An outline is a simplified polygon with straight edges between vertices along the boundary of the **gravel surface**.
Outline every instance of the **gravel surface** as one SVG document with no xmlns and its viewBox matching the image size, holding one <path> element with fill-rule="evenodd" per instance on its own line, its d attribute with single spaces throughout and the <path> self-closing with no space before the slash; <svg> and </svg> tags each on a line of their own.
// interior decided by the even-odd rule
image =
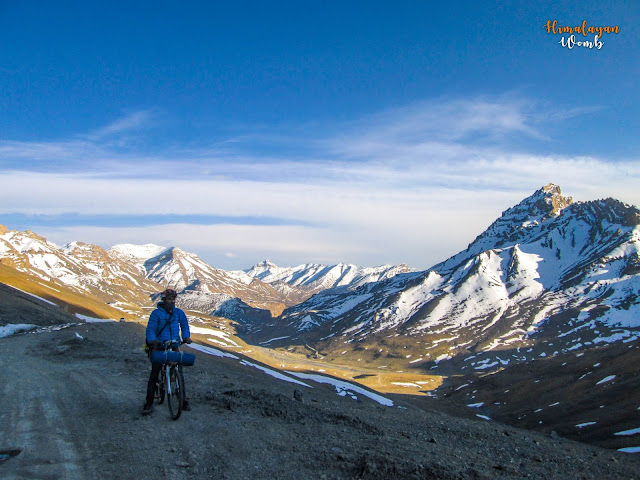
<svg viewBox="0 0 640 480">
<path fill-rule="evenodd" d="M 167 404 L 157 405 L 152 416 L 140 416 L 150 364 L 142 350 L 143 326 L 130 323 L 78 324 L 59 330 L 24 333 L 0 339 L 0 369 L 2 376 L 0 427 L 0 479 L 123 479 L 146 478 L 298 479 L 302 478 L 351 479 L 427 478 L 444 479 L 628 479 L 639 478 L 640 459 L 635 456 L 517 429 L 491 421 L 458 419 L 441 413 L 414 408 L 396 395 L 394 407 L 385 407 L 365 397 L 339 397 L 333 387 L 305 380 L 312 388 L 278 380 L 253 367 L 242 365 L 236 360 L 197 353 L 196 365 L 185 369 L 186 387 L 194 410 L 183 413 L 177 422 L 170 419 Z"/>
</svg>

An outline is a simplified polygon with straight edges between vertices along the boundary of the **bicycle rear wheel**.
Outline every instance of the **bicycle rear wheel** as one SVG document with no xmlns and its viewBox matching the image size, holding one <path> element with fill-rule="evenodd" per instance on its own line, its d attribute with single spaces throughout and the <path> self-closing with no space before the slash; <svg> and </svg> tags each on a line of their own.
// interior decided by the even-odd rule
<svg viewBox="0 0 640 480">
<path fill-rule="evenodd" d="M 172 419 L 177 420 L 181 415 L 184 398 L 184 384 L 183 378 L 178 370 L 177 366 L 170 366 L 169 377 L 170 387 L 167 393 L 167 399 L 170 412 Z"/>
</svg>

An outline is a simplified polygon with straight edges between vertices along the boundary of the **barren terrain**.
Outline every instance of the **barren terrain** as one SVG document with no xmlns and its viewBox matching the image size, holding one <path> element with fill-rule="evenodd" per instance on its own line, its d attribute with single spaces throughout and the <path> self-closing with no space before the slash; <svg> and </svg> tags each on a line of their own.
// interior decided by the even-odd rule
<svg viewBox="0 0 640 480">
<path fill-rule="evenodd" d="M 385 395 L 394 401 L 394 407 L 383 406 L 364 396 L 338 396 L 332 386 L 305 380 L 307 387 L 273 378 L 260 370 L 234 360 L 196 352 L 196 365 L 185 371 L 187 390 L 194 409 L 173 422 L 164 403 L 149 417 L 140 416 L 150 364 L 140 347 L 144 340 L 142 325 L 110 322 L 73 324 L 61 329 L 41 329 L 0 339 L 2 378 L 0 424 L 0 477 L 9 479 L 98 478 L 189 478 L 268 479 L 309 478 L 346 479 L 420 478 L 461 479 L 531 478 L 544 479 L 626 479 L 639 478 L 640 459 L 635 456 L 512 427 L 492 421 L 461 419 L 410 404 L 403 395 Z M 22 297 L 14 301 L 28 318 L 34 319 L 28 299 Z M 3 312 L 9 311 L 7 297 L 3 297 Z M 1 324 L 9 323 L 3 313 Z"/>
</svg>

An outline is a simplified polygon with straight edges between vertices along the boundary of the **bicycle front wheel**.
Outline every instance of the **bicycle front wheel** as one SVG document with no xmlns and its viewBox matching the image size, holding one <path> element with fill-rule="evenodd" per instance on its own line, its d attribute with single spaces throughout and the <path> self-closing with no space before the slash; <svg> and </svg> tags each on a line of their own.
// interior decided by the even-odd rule
<svg viewBox="0 0 640 480">
<path fill-rule="evenodd" d="M 170 366 L 169 377 L 170 387 L 167 393 L 167 399 L 170 412 L 172 419 L 177 420 L 181 415 L 184 398 L 184 381 L 182 376 L 176 366 Z"/>
<path fill-rule="evenodd" d="M 158 404 L 162 404 L 164 402 L 166 390 L 165 377 L 165 372 L 164 367 L 158 375 L 158 380 L 156 384 L 155 400 L 156 400 Z"/>
</svg>

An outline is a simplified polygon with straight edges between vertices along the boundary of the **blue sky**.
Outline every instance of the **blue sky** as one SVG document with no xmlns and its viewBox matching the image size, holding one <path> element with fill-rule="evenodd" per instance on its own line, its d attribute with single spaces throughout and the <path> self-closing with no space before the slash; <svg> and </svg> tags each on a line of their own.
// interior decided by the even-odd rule
<svg viewBox="0 0 640 480">
<path fill-rule="evenodd" d="M 0 2 L 0 215 L 0 223 L 15 229 L 31 229 L 62 245 L 75 239 L 108 247 L 117 243 L 151 243 L 181 246 L 220 268 L 240 269 L 267 258 L 283 266 L 311 262 L 374 265 L 403 262 L 424 269 L 464 248 L 504 210 L 551 181 L 579 201 L 611 196 L 639 206 L 640 148 L 639 39 L 640 7 L 634 2 L 563 2 L 562 6 L 508 2 L 182 2 Z M 618 34 L 603 34 L 601 49 L 561 46 L 562 37 L 543 28 L 549 19 L 563 25 L 620 26 Z"/>
</svg>

